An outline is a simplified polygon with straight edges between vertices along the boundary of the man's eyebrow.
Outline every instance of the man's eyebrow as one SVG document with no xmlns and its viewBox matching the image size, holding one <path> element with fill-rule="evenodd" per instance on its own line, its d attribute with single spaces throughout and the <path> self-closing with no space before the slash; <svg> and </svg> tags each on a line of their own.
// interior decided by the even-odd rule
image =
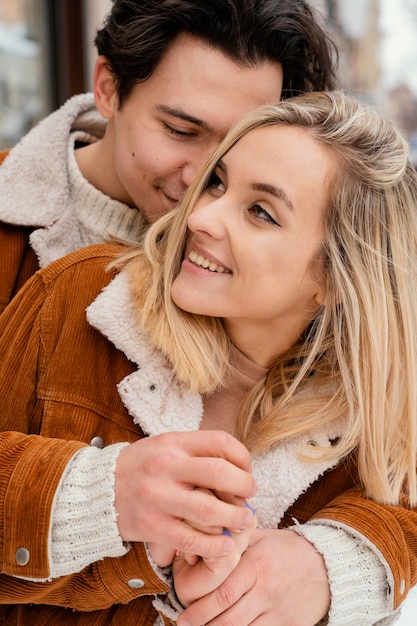
<svg viewBox="0 0 417 626">
<path fill-rule="evenodd" d="M 187 113 L 181 109 L 172 107 L 162 104 L 157 104 L 156 109 L 161 112 L 180 119 L 187 122 L 191 123 L 201 128 L 210 134 L 213 130 L 206 122 Z"/>
<path fill-rule="evenodd" d="M 256 191 L 262 191 L 270 194 L 284 201 L 284 202 L 293 213 L 294 210 L 294 206 L 287 194 L 286 194 L 282 188 L 279 188 L 273 185 L 262 183 L 251 183 L 251 188 Z"/>
</svg>

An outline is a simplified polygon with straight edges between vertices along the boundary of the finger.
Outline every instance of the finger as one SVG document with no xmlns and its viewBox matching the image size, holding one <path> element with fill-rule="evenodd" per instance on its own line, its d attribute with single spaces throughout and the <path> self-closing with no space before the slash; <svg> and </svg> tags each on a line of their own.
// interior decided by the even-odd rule
<svg viewBox="0 0 417 626">
<path fill-rule="evenodd" d="M 159 473 L 154 460 L 152 468 L 147 468 L 150 475 L 146 483 L 142 482 L 140 494 L 141 504 L 140 512 L 142 516 L 146 515 L 155 517 L 157 514 L 184 519 L 189 523 L 197 528 L 218 527 L 219 534 L 224 527 L 238 529 L 247 527 L 252 521 L 251 511 L 245 507 L 226 503 L 214 497 L 211 491 L 207 493 L 206 483 L 211 481 L 207 477 L 207 472 L 195 468 L 201 464 L 210 463 L 211 459 L 189 459 L 187 465 L 189 469 L 187 472 L 180 468 L 173 458 L 164 455 L 158 458 Z M 193 485 L 189 485 L 189 476 L 193 476 Z M 133 503 L 135 498 L 130 498 L 128 502 Z M 186 475 L 187 484 L 183 484 Z M 145 528 L 142 519 L 141 528 Z M 249 474 L 243 473 L 245 479 Z M 197 485 L 199 481 L 206 484 Z M 202 479 L 198 478 L 201 471 Z M 147 538 L 147 540 L 153 541 L 155 539 Z M 152 533 L 157 529 L 151 528 Z M 218 459 L 214 461 L 224 463 Z"/>
<path fill-rule="evenodd" d="M 256 576 L 254 568 L 246 567 L 241 560 L 239 565 L 221 585 L 214 591 L 195 602 L 182 613 L 177 622 L 178 626 L 189 623 L 192 626 L 199 626 L 202 624 L 217 626 L 225 622 L 220 620 L 227 614 L 228 619 L 227 623 L 243 626 L 251 622 L 246 620 L 249 616 L 252 621 L 256 616 L 259 610 L 252 606 L 252 601 L 244 605 L 244 609 L 234 606 L 250 591 L 255 584 L 256 580 Z M 237 612 L 240 619 L 235 618 Z M 257 601 L 256 605 L 261 605 Z M 229 611 L 233 607 L 233 612 Z M 215 618 L 222 616 L 218 620 Z"/>
<path fill-rule="evenodd" d="M 195 529 L 200 530 L 209 534 L 222 534 L 223 530 L 222 526 L 208 526 L 192 521 L 184 519 L 187 523 Z M 196 490 L 199 490 L 204 493 L 212 497 L 215 497 L 212 491 L 208 489 L 202 488 L 196 488 Z"/>
<path fill-rule="evenodd" d="M 169 467 L 172 472 L 175 466 L 175 478 L 180 482 L 193 488 L 196 486 L 225 494 L 231 496 L 249 499 L 255 495 L 257 491 L 256 481 L 250 473 L 221 458 L 205 457 L 190 457 L 179 463 L 178 458 L 174 455 L 171 456 L 167 454 L 160 458 L 159 462 L 165 472 Z M 225 495 L 221 500 L 226 500 Z"/>
<path fill-rule="evenodd" d="M 252 527 L 253 521 L 253 513 L 248 507 L 232 505 L 224 502 L 199 490 L 185 490 L 178 495 L 177 503 L 169 502 L 166 503 L 167 510 L 174 518 L 181 510 L 181 517 L 185 520 L 193 527 L 197 529 L 202 529 L 206 532 L 216 533 L 220 534 L 224 528 L 240 530 L 248 527 Z"/>
<path fill-rule="evenodd" d="M 234 544 L 231 538 L 222 534 L 212 535 L 194 529 L 183 521 L 174 519 L 169 521 L 161 526 L 165 538 L 164 541 L 169 545 L 174 547 L 174 549 L 179 551 L 185 559 L 185 555 L 199 556 L 209 558 L 215 558 L 224 556 L 234 550 Z"/>
<path fill-rule="evenodd" d="M 189 555 L 178 552 L 179 555 L 186 561 L 188 565 L 193 566 L 200 560 L 200 557 L 195 555 Z"/>
<path fill-rule="evenodd" d="M 243 505 L 245 501 L 243 497 L 217 490 L 213 490 L 214 495 L 219 499 L 225 502 L 232 504 L 239 505 Z"/>
<path fill-rule="evenodd" d="M 257 521 L 256 512 L 254 508 L 247 502 L 243 502 L 243 507 L 247 509 L 251 512 L 252 516 L 252 523 L 248 524 L 246 528 L 251 531 L 251 534 L 256 530 L 257 526 Z M 245 529 L 241 528 L 238 528 L 240 529 L 232 529 L 231 528 L 232 532 L 237 533 Z"/>
<path fill-rule="evenodd" d="M 241 554 L 246 551 L 248 547 L 253 533 L 257 526 L 257 521 L 256 517 L 253 517 L 252 524 L 245 529 L 237 531 L 239 532 L 229 531 L 232 538 L 235 544 L 235 549 Z M 226 529 L 222 532 L 225 534 Z"/>
<path fill-rule="evenodd" d="M 171 564 L 173 559 L 175 555 L 175 551 L 171 547 L 161 543 L 148 543 L 147 546 L 150 554 L 154 562 L 160 567 L 165 567 Z"/>
<path fill-rule="evenodd" d="M 174 439 L 173 444 L 186 453 L 192 456 L 199 457 L 206 457 L 221 458 L 248 472 L 251 472 L 252 466 L 250 455 L 246 447 L 233 436 L 223 431 L 213 431 L 205 430 L 203 431 L 198 431 L 175 433 L 169 433 Z"/>
<path fill-rule="evenodd" d="M 273 616 L 263 612 L 261 601 L 254 597 L 243 596 L 237 603 L 210 622 L 206 622 L 204 626 L 222 626 L 225 624 L 239 624 L 239 626 L 288 626 L 289 622 L 284 619 L 282 620 L 275 615 Z"/>
<path fill-rule="evenodd" d="M 165 489 L 165 496 L 168 500 L 172 497 L 171 493 L 166 491 L 166 486 L 176 484 L 190 490 L 196 487 L 226 493 L 246 499 L 250 499 L 257 491 L 256 482 L 250 473 L 237 467 L 225 459 L 208 457 L 179 457 L 176 450 L 157 452 L 147 460 L 145 477 L 153 489 Z M 129 481 L 131 473 L 124 480 Z M 140 477 L 143 482 L 144 478 L 143 472 Z"/>
</svg>

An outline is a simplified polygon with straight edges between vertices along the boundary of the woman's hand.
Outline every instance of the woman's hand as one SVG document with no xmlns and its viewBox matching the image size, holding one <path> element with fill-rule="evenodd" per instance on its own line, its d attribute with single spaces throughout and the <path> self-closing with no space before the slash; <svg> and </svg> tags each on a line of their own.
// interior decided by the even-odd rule
<svg viewBox="0 0 417 626">
<path fill-rule="evenodd" d="M 251 537 L 257 525 L 256 517 L 251 508 L 246 505 L 253 513 L 252 526 L 240 531 L 235 532 L 224 529 L 223 534 L 233 539 L 233 550 L 221 557 L 200 558 L 193 560 L 180 553 L 175 556 L 172 569 L 176 594 L 181 603 L 185 607 L 214 590 L 224 581 L 237 565 L 248 546 Z"/>
<path fill-rule="evenodd" d="M 178 626 L 221 626 L 232 623 L 241 626 L 284 626 L 295 624 L 302 626 L 314 626 L 328 613 L 330 602 L 330 592 L 325 565 L 322 557 L 308 541 L 294 532 L 287 530 L 254 530 L 249 546 L 239 562 L 224 582 L 214 591 L 189 606 L 178 619 Z"/>
<path fill-rule="evenodd" d="M 151 556 L 155 563 L 160 567 L 165 567 L 173 563 L 174 558 L 177 554 L 178 560 L 185 560 L 188 565 L 194 565 L 200 560 L 200 555 L 184 553 L 175 550 L 166 543 L 148 542 L 147 546 Z M 232 535 L 237 536 L 242 531 L 239 529 L 229 531 L 220 526 L 209 526 L 183 519 L 182 521 L 194 529 L 209 535 L 221 535 L 226 540 L 229 536 L 232 540 Z M 224 565 L 227 569 L 226 563 L 237 563 L 236 556 L 239 546 L 243 546 L 240 555 L 247 546 L 247 541 L 242 536 L 237 543 L 231 542 L 230 553 L 221 557 L 228 556 Z M 248 503 L 244 503 L 245 510 L 251 512 L 248 528 L 250 532 L 247 539 L 256 527 L 256 520 L 254 520 L 254 512 Z M 196 488 L 192 491 L 198 491 L 212 498 L 218 498 L 210 489 Z M 217 557 L 213 557 L 213 568 L 222 567 L 217 561 Z M 206 594 L 200 594 L 199 597 Z"/>
</svg>

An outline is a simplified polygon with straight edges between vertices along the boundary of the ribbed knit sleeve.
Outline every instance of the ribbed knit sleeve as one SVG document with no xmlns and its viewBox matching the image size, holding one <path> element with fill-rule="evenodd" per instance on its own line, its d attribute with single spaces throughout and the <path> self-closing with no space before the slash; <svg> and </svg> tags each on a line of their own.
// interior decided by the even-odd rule
<svg viewBox="0 0 417 626">
<path fill-rule="evenodd" d="M 331 605 L 327 621 L 322 622 L 332 626 L 371 626 L 392 614 L 393 609 L 392 584 L 389 580 L 391 576 L 381 558 L 369 544 L 365 537 L 354 533 L 352 529 L 345 528 L 340 525 L 327 524 L 324 520 L 319 520 L 295 526 L 290 529 L 295 531 L 313 544 L 317 550 L 323 556 L 327 570 L 331 593 Z M 383 622 L 387 624 L 396 622 L 396 617 L 393 622 Z"/>
<path fill-rule="evenodd" d="M 118 531 L 116 513 L 114 506 L 114 489 L 116 461 L 120 451 L 126 444 L 113 444 L 104 449 L 89 447 L 83 448 L 72 459 L 64 476 L 57 495 L 52 513 L 51 544 L 51 578 L 53 578 L 78 572 L 88 565 L 105 557 L 115 557 L 125 555 L 129 549 L 124 545 Z"/>
</svg>

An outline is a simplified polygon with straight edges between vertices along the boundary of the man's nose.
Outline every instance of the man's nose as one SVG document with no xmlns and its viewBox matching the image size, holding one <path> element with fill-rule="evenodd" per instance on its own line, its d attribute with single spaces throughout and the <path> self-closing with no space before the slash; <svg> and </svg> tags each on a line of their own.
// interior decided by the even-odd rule
<svg viewBox="0 0 417 626">
<path fill-rule="evenodd" d="M 197 163 L 195 161 L 191 162 L 187 162 L 183 167 L 181 173 L 181 177 L 183 185 L 187 188 L 191 185 L 204 161 Z"/>
<path fill-rule="evenodd" d="M 189 159 L 184 164 L 182 168 L 182 183 L 188 188 L 191 184 L 218 144 L 213 141 L 208 144 L 197 148 L 189 155 Z"/>
</svg>

